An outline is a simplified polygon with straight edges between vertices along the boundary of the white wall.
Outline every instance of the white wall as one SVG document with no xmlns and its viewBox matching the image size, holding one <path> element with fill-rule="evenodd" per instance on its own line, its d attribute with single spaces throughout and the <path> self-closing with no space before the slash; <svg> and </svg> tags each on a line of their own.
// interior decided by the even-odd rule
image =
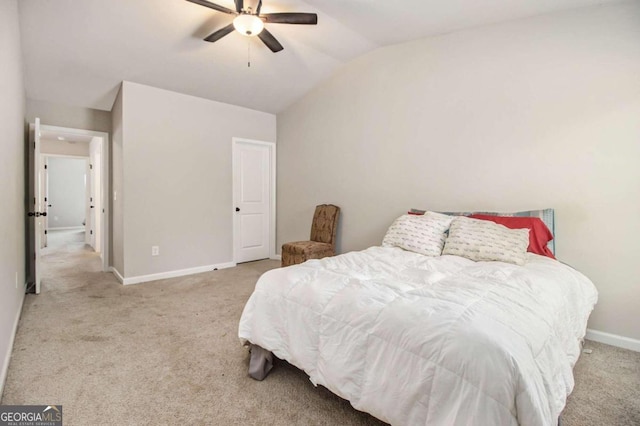
<svg viewBox="0 0 640 426">
<path fill-rule="evenodd" d="M 77 158 L 49 157 L 48 162 L 48 202 L 51 206 L 48 210 L 48 229 L 75 227 L 82 227 L 86 214 L 86 196 L 85 177 L 88 159 Z"/>
<path fill-rule="evenodd" d="M 24 296 L 25 272 L 25 206 L 24 186 L 25 114 L 25 97 L 19 34 L 17 0 L 0 1 L 0 69 L 0 183 L 0 197 L 2 204 L 0 211 L 0 396 L 5 381 L 15 329 Z"/>
<path fill-rule="evenodd" d="M 587 8 L 479 28 L 380 49 L 357 59 L 278 116 L 278 243 L 308 238 L 314 205 L 328 201 L 343 207 L 338 246 L 342 252 L 379 244 L 390 221 L 411 207 L 441 210 L 518 210 L 553 207 L 557 214 L 557 256 L 590 276 L 600 291 L 600 300 L 590 320 L 590 328 L 640 340 L 638 267 L 640 248 L 640 8 L 639 2 Z"/>
<path fill-rule="evenodd" d="M 123 210 L 123 231 L 124 277 L 134 277 L 233 262 L 232 243 L 232 138 L 237 137 L 276 142 L 276 119 L 274 115 L 124 81 L 122 89 L 122 148 L 123 182 L 122 195 L 127 198 Z M 155 245 L 160 247 L 160 256 L 152 257 L 150 248 Z"/>
</svg>

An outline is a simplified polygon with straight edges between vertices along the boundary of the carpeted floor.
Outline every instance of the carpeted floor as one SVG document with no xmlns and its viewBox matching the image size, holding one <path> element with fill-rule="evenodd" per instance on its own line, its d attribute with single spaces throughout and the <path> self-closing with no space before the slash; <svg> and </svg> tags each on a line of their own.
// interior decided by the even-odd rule
<svg viewBox="0 0 640 426">
<path fill-rule="evenodd" d="M 77 251 L 83 248 L 85 237 L 85 232 L 84 228 L 77 228 L 75 229 L 49 229 L 47 235 L 47 247 L 43 248 L 41 254 L 44 255 L 52 253 L 52 251 L 65 250 Z"/>
<path fill-rule="evenodd" d="M 45 250 L 43 258 L 43 290 L 41 295 L 27 295 L 16 338 L 2 404 L 62 404 L 66 425 L 135 425 L 139 424 L 204 425 L 262 424 L 277 425 L 377 425 L 384 424 L 354 408 L 322 387 L 314 388 L 304 373 L 281 361 L 265 381 L 257 382 L 247 376 L 248 354 L 237 339 L 237 321 L 257 279 L 264 271 L 279 266 L 277 261 L 260 261 L 229 269 L 131 286 L 121 286 L 111 274 L 99 272 L 100 261 L 97 255 L 71 237 L 65 243 Z M 592 425 L 640 425 L 640 354 L 588 341 L 593 354 L 583 354 L 575 369 L 576 386 L 563 415 L 563 426 Z"/>
</svg>

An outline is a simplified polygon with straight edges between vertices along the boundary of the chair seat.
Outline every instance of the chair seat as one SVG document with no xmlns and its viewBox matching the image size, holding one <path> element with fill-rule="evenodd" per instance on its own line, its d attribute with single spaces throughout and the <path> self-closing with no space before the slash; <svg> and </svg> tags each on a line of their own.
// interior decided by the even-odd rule
<svg viewBox="0 0 640 426">
<path fill-rule="evenodd" d="M 328 243 L 324 243 L 311 241 L 298 241 L 296 242 L 291 242 L 283 244 L 283 251 L 286 251 L 297 254 L 305 254 L 320 253 L 328 251 L 331 252 L 333 251 L 332 245 Z"/>
<path fill-rule="evenodd" d="M 325 257 L 334 255 L 334 249 L 331 244 L 311 241 L 299 241 L 282 244 L 282 266 L 287 266 L 301 263 L 309 259 L 319 259 Z"/>
</svg>

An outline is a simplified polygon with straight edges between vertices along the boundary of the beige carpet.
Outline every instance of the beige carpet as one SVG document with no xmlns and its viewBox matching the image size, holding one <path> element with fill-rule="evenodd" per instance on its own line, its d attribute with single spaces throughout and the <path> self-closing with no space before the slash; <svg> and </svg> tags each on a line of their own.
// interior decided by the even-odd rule
<svg viewBox="0 0 640 426">
<path fill-rule="evenodd" d="M 314 388 L 305 374 L 281 361 L 265 381 L 257 382 L 247 376 L 248 354 L 237 339 L 237 323 L 243 307 L 260 273 L 278 266 L 278 262 L 263 261 L 198 275 L 124 287 L 111 274 L 99 272 L 100 262 L 96 254 L 72 239 L 65 244 L 47 249 L 43 257 L 44 271 L 42 295 L 27 295 L 1 404 L 62 404 L 66 425 L 158 425 L 230 425 L 239 424 L 284 425 L 382 425 L 369 415 L 354 410 L 349 404 L 323 388 Z M 577 384 L 563 416 L 563 425 L 640 425 L 640 354 L 590 342 L 586 345 L 595 351 L 590 355 L 583 354 L 575 369 Z"/>
</svg>

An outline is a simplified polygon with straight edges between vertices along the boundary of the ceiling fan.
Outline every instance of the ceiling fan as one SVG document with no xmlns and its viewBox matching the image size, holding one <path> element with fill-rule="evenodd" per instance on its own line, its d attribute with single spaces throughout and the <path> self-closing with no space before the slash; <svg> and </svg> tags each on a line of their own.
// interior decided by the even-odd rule
<svg viewBox="0 0 640 426">
<path fill-rule="evenodd" d="M 244 0 L 235 0 L 236 11 L 205 0 L 186 0 L 218 11 L 236 16 L 231 24 L 210 34 L 204 40 L 210 42 L 214 42 L 231 33 L 234 29 L 246 36 L 256 36 L 274 53 L 283 50 L 283 46 L 278 41 L 264 26 L 265 23 L 286 24 L 294 24 L 317 25 L 317 14 L 313 13 L 273 13 L 261 14 L 262 0 L 259 0 L 255 11 L 250 7 L 244 7 Z"/>
</svg>

